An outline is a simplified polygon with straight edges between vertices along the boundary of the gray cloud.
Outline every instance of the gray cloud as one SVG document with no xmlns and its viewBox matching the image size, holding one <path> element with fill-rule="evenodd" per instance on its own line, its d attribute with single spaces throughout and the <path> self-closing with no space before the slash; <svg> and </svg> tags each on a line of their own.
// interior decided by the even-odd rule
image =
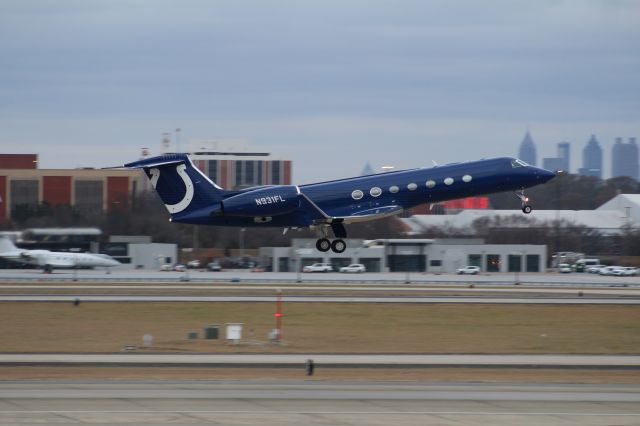
<svg viewBox="0 0 640 426">
<path fill-rule="evenodd" d="M 459 161 L 482 156 L 513 155 L 528 124 L 544 156 L 552 155 L 554 143 L 567 138 L 581 147 L 592 132 L 607 144 L 619 133 L 638 132 L 640 105 L 640 26 L 640 3 L 629 1 L 348 1 L 305 2 L 289 1 L 4 1 L 0 24 L 0 97 L 0 124 L 4 130 L 4 146 L 43 152 L 70 146 L 120 146 L 96 158 L 89 152 L 73 159 L 97 166 L 96 161 L 124 162 L 141 146 L 158 145 L 159 133 L 181 126 L 185 138 L 228 137 L 249 139 L 253 147 L 277 147 L 294 157 L 298 179 L 345 176 L 358 172 L 366 160 L 412 166 L 431 163 L 414 153 L 437 149 L 439 161 Z M 317 155 L 341 165 L 327 171 L 318 164 Z M 62 159 L 41 161 L 67 166 Z"/>
</svg>

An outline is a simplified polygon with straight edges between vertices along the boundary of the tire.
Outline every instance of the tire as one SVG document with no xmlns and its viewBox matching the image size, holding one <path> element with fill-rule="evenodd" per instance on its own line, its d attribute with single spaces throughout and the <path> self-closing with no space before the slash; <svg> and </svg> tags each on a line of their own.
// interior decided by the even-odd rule
<svg viewBox="0 0 640 426">
<path fill-rule="evenodd" d="M 524 205 L 522 208 L 523 213 L 528 214 L 530 214 L 532 210 L 532 207 L 528 205 Z"/>
<path fill-rule="evenodd" d="M 341 239 L 335 239 L 331 244 L 331 250 L 336 253 L 343 253 L 346 249 L 346 243 Z"/>
<path fill-rule="evenodd" d="M 321 238 L 317 240 L 316 245 L 317 250 L 321 252 L 326 252 L 330 250 L 332 246 L 331 242 L 327 239 L 325 238 Z"/>
</svg>

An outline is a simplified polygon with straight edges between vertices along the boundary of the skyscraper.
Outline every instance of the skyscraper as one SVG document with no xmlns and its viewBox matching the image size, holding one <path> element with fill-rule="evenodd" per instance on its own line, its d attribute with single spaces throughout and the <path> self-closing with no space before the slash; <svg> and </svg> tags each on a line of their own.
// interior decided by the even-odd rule
<svg viewBox="0 0 640 426">
<path fill-rule="evenodd" d="M 558 143 L 557 148 L 557 156 L 561 161 L 561 169 L 566 173 L 570 173 L 570 143 L 565 141 Z"/>
<path fill-rule="evenodd" d="M 524 138 L 520 145 L 518 157 L 520 159 L 531 165 L 536 166 L 537 164 L 537 159 L 536 148 L 529 131 L 527 130 Z"/>
<path fill-rule="evenodd" d="M 602 150 L 594 134 L 591 137 L 587 143 L 583 150 L 583 155 L 582 168 L 579 169 L 579 174 L 585 176 L 594 176 L 602 179 L 602 165 L 603 163 Z"/>
<path fill-rule="evenodd" d="M 636 142 L 636 138 L 629 138 L 629 143 L 624 143 L 623 138 L 618 137 L 612 149 L 612 177 L 627 176 L 638 180 L 639 174 L 639 166 L 638 147 Z"/>
</svg>

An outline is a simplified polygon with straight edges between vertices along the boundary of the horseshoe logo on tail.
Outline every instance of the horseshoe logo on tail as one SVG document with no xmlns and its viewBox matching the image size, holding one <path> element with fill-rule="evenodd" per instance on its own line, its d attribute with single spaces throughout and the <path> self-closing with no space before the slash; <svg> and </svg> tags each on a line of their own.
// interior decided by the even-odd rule
<svg viewBox="0 0 640 426">
<path fill-rule="evenodd" d="M 171 214 L 179 213 L 187 208 L 193 199 L 194 191 L 194 187 L 191 179 L 187 173 L 185 164 L 181 164 L 176 167 L 176 171 L 181 178 L 185 185 L 186 189 L 185 195 L 181 201 L 175 204 L 165 204 L 166 207 Z M 160 176 L 160 170 L 156 168 L 149 169 L 151 183 L 155 190 Z"/>
</svg>

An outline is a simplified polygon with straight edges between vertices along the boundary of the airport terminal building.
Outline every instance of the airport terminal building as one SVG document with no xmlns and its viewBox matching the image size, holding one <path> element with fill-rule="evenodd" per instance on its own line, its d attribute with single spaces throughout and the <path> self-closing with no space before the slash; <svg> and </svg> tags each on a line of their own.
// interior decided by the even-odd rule
<svg viewBox="0 0 640 426">
<path fill-rule="evenodd" d="M 294 239 L 291 247 L 268 247 L 260 249 L 259 253 L 261 264 L 276 272 L 293 272 L 304 266 L 314 263 L 331 263 L 334 270 L 352 263 L 364 264 L 368 272 L 406 272 L 451 273 L 457 269 L 470 265 L 480 267 L 483 272 L 542 272 L 546 270 L 547 249 L 545 245 L 484 244 L 483 239 L 385 239 L 368 241 L 353 239 L 347 240 L 347 249 L 344 253 L 338 254 L 332 252 L 320 253 L 315 248 L 315 239 Z"/>
</svg>

